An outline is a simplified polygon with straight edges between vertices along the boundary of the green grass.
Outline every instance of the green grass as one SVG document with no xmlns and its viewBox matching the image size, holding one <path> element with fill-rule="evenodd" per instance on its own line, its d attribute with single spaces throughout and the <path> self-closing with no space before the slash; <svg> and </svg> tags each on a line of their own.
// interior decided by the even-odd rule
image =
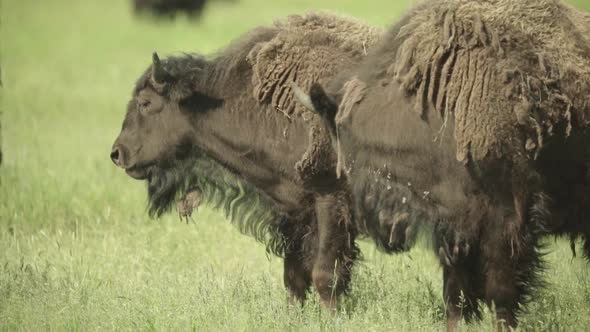
<svg viewBox="0 0 590 332">
<path fill-rule="evenodd" d="M 282 282 L 282 260 L 265 255 L 264 246 L 240 234 L 216 212 L 203 208 L 188 225 L 171 216 L 151 221 L 145 211 L 145 184 L 132 180 L 113 166 L 108 157 L 111 145 L 118 132 L 134 81 L 150 62 L 150 53 L 155 50 L 164 55 L 184 51 L 212 52 L 254 25 L 266 24 L 285 14 L 323 8 L 360 17 L 372 23 L 386 25 L 407 8 L 408 1 L 389 1 L 317 0 L 241 0 L 236 4 L 219 3 L 210 7 L 201 23 L 192 23 L 184 19 L 158 25 L 131 17 L 127 0 L 77 1 L 6 0 L 1 3 L 2 119 L 4 161 L 0 169 L 0 330 L 281 330 L 442 330 L 444 325 L 440 270 L 428 247 L 419 247 L 405 255 L 389 256 L 378 253 L 370 243 L 361 243 L 365 258 L 355 270 L 352 290 L 337 318 L 322 313 L 314 293 L 303 310 L 288 308 Z M 546 279 L 550 285 L 540 293 L 523 318 L 521 327 L 537 330 L 586 330 L 590 325 L 590 287 L 589 266 L 580 258 L 572 259 L 566 242 L 550 240 Z M 469 326 L 469 330 L 491 329 L 489 312 L 482 323 Z M 589 7 L 588 0 L 578 0 L 578 4 Z"/>
</svg>

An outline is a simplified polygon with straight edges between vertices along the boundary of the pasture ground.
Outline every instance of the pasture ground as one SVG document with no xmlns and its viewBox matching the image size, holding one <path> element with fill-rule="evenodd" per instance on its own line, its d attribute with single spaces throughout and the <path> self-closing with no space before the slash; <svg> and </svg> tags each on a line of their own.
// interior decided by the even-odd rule
<svg viewBox="0 0 590 332">
<path fill-rule="evenodd" d="M 282 260 L 267 256 L 262 245 L 238 233 L 219 213 L 203 207 L 188 225 L 173 215 L 151 221 L 145 213 L 145 184 L 132 180 L 113 166 L 108 157 L 112 142 L 118 133 L 133 83 L 149 63 L 154 49 L 164 56 L 182 51 L 212 52 L 252 26 L 271 23 L 273 18 L 314 9 L 331 9 L 382 25 L 388 24 L 408 6 L 408 1 L 304 0 L 240 0 L 236 3 L 221 2 L 210 5 L 200 23 L 189 22 L 186 18 L 160 24 L 132 17 L 128 0 L 75 1 L 4 0 L 1 4 L 2 126 L 4 160 L 0 172 L 0 330 L 198 330 L 423 331 L 444 330 L 444 317 L 440 269 L 428 246 L 420 246 L 408 253 L 395 256 L 381 255 L 370 242 L 361 242 L 364 258 L 355 268 L 353 286 L 336 318 L 321 312 L 315 293 L 303 309 L 288 308 L 282 280 Z M 581 258 L 572 258 L 567 241 L 548 239 L 546 280 L 548 284 L 528 307 L 529 311 L 522 316 L 521 330 L 580 331 L 590 329 L 590 266 Z M 487 311 L 483 322 L 465 327 L 467 331 L 491 330 L 491 316 Z M 590 10 L 590 0 L 577 0 L 578 4 Z"/>
</svg>

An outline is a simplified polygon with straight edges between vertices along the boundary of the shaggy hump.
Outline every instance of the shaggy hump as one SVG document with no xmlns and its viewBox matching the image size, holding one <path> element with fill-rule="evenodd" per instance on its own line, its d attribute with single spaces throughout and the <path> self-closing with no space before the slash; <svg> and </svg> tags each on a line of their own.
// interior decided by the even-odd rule
<svg viewBox="0 0 590 332">
<path fill-rule="evenodd" d="M 253 68 L 252 82 L 254 87 L 254 98 L 261 103 L 270 104 L 277 110 L 288 116 L 301 114 L 304 110 L 296 101 L 288 83 L 294 81 L 301 87 L 307 89 L 315 82 L 325 83 L 326 79 L 335 74 L 336 68 L 343 68 L 353 65 L 365 55 L 370 46 L 374 45 L 382 34 L 382 30 L 365 24 L 357 20 L 325 13 L 316 13 L 303 16 L 297 15 L 288 16 L 284 21 L 277 21 L 274 25 L 279 31 L 275 37 L 267 42 L 258 44 L 248 55 L 248 60 Z M 333 50 L 340 50 L 339 54 Z"/>
<path fill-rule="evenodd" d="M 426 119 L 432 109 L 445 119 L 442 131 L 450 118 L 454 118 L 454 133 L 457 143 L 457 159 L 465 162 L 469 157 L 478 161 L 488 156 L 498 157 L 507 152 L 507 147 L 517 145 L 517 150 L 534 159 L 542 148 L 544 140 L 561 130 L 560 135 L 569 135 L 572 129 L 589 126 L 590 122 L 590 14 L 565 5 L 556 0 L 495 0 L 483 1 L 439 0 L 415 10 L 410 21 L 396 34 L 390 34 L 388 42 L 398 44 L 396 60 L 386 71 L 386 76 L 396 79 L 408 96 L 415 96 L 415 110 Z"/>
</svg>

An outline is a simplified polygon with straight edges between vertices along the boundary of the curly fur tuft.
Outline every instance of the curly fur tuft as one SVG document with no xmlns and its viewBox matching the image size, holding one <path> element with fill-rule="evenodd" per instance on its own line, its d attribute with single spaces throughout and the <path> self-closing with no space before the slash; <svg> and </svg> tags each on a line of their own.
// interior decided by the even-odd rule
<svg viewBox="0 0 590 332">
<path fill-rule="evenodd" d="M 287 116 L 300 115 L 305 112 L 305 108 L 297 102 L 292 90 L 286 83 L 295 81 L 299 87 L 306 89 L 316 82 L 324 83 L 337 72 L 337 68 L 345 68 L 354 64 L 361 59 L 366 56 L 368 49 L 377 42 L 382 33 L 381 29 L 367 25 L 355 19 L 337 16 L 325 13 L 313 13 L 306 15 L 291 15 L 286 20 L 276 21 L 275 26 L 279 31 L 276 37 L 267 43 L 260 44 L 248 54 L 248 61 L 252 64 L 253 72 L 252 80 L 254 97 L 261 103 L 268 103 Z M 340 50 L 345 56 L 334 56 L 334 49 Z"/>
<path fill-rule="evenodd" d="M 561 123 L 567 124 L 566 136 L 571 130 L 590 125 L 590 44 L 583 32 L 590 28 L 590 15 L 553 0 L 525 0 L 521 1 L 503 0 L 478 1 L 442 0 L 432 2 L 414 13 L 411 22 L 407 24 L 393 37 L 400 45 L 396 55 L 397 61 L 387 70 L 390 77 L 395 77 L 407 94 L 415 97 L 415 110 L 424 117 L 429 110 L 434 110 L 446 119 L 451 114 L 454 118 L 458 160 L 463 161 L 470 157 L 478 161 L 489 155 L 499 156 L 505 153 L 504 145 L 520 143 L 519 151 L 535 158 L 544 146 L 544 141 L 554 134 L 554 128 Z M 527 134 L 523 140 L 519 135 L 521 131 Z"/>
</svg>

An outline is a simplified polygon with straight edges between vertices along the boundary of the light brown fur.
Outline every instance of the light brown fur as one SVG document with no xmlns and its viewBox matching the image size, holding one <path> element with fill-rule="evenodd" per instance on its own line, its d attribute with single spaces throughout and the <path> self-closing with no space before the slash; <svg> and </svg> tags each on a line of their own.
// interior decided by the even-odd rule
<svg viewBox="0 0 590 332">
<path fill-rule="evenodd" d="M 435 1 L 416 12 L 411 23 L 404 26 L 396 37 L 401 41 L 396 62 L 388 69 L 407 94 L 416 96 L 415 108 L 418 113 L 436 111 L 443 117 L 454 119 L 458 161 L 466 161 L 469 156 L 475 160 L 481 160 L 488 156 L 500 156 L 506 153 L 506 146 L 518 144 L 516 152 L 535 158 L 542 148 L 546 139 L 554 134 L 554 128 L 562 121 L 567 122 L 566 135 L 574 128 L 590 125 L 590 45 L 587 33 L 590 29 L 590 15 L 553 0 L 531 0 L 515 1 L 509 0 L 475 1 L 443 0 Z M 523 127 L 528 134 L 524 137 L 520 137 L 518 127 Z"/>
<path fill-rule="evenodd" d="M 383 31 L 378 28 L 366 25 L 356 19 L 318 13 L 304 16 L 292 15 L 283 21 L 277 21 L 274 26 L 280 31 L 273 39 L 265 43 L 261 43 L 248 54 L 248 60 L 252 65 L 253 70 L 252 83 L 254 87 L 254 97 L 261 102 L 268 102 L 278 111 L 288 116 L 300 116 L 305 113 L 311 115 L 307 110 L 296 102 L 290 87 L 285 83 L 294 82 L 307 90 L 313 82 L 323 81 L 333 75 L 335 68 L 342 68 L 353 64 L 349 58 L 342 57 L 334 61 L 325 61 L 335 59 L 331 55 L 336 48 L 359 59 L 366 55 L 366 50 L 377 42 Z"/>
</svg>

